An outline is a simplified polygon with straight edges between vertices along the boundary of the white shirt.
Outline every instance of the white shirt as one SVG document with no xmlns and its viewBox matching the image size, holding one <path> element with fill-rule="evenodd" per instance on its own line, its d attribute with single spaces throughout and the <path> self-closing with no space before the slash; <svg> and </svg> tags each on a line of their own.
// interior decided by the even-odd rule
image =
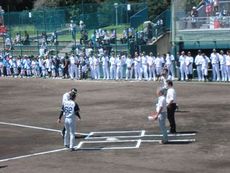
<svg viewBox="0 0 230 173">
<path fill-rule="evenodd" d="M 184 55 L 185 56 L 181 55 L 179 58 L 180 66 L 182 66 L 186 65 L 185 62 L 186 56 Z"/>
<path fill-rule="evenodd" d="M 148 56 L 147 58 L 147 62 L 149 66 L 151 66 L 155 64 L 155 57 L 153 56 Z"/>
<path fill-rule="evenodd" d="M 133 59 L 129 58 L 126 59 L 127 68 L 131 68 L 131 67 L 133 63 Z"/>
<path fill-rule="evenodd" d="M 115 66 L 116 65 L 116 61 L 115 57 L 112 56 L 110 59 L 110 62 L 111 66 Z"/>
<path fill-rule="evenodd" d="M 74 119 L 76 118 L 75 111 L 75 102 L 71 100 L 68 100 L 64 102 L 63 105 L 63 110 L 65 118 L 69 118 Z"/>
<path fill-rule="evenodd" d="M 225 65 L 226 63 L 226 56 L 225 55 L 221 55 L 220 53 L 219 57 L 219 61 L 221 65 Z"/>
<path fill-rule="evenodd" d="M 176 93 L 174 88 L 169 88 L 167 91 L 166 99 L 166 103 L 168 104 L 173 100 L 172 104 L 173 103 L 176 103 Z"/>
<path fill-rule="evenodd" d="M 167 112 L 166 100 L 164 96 L 163 95 L 159 97 L 158 98 L 158 103 L 156 105 L 156 112 L 160 113 L 159 112 L 162 107 L 161 113 L 162 112 Z"/>
<path fill-rule="evenodd" d="M 109 62 L 108 56 L 102 56 L 101 60 L 102 62 L 103 67 L 104 66 L 108 66 L 108 60 Z"/>
<path fill-rule="evenodd" d="M 219 63 L 219 54 L 217 53 L 212 53 L 210 57 L 211 61 L 212 64 L 216 64 Z"/>
<path fill-rule="evenodd" d="M 163 63 L 161 58 L 160 57 L 156 57 L 155 62 L 157 68 L 161 68 L 162 67 L 162 63 Z"/>
<path fill-rule="evenodd" d="M 185 60 L 186 66 L 189 66 L 193 64 L 193 57 L 191 56 L 187 56 Z"/>
<path fill-rule="evenodd" d="M 201 55 L 197 55 L 195 58 L 195 64 L 197 65 L 201 65 L 203 60 L 203 56 Z"/>
<path fill-rule="evenodd" d="M 75 56 L 70 56 L 70 64 L 73 65 L 76 63 L 76 59 Z"/>
<path fill-rule="evenodd" d="M 226 65 L 229 66 L 230 66 L 230 56 L 228 54 L 226 57 Z"/>
</svg>

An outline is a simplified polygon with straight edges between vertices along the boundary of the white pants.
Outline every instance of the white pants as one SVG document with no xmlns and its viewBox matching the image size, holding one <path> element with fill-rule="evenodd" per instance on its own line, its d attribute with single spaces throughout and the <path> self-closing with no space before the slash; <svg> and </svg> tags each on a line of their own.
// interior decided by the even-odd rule
<svg viewBox="0 0 230 173">
<path fill-rule="evenodd" d="M 148 66 L 146 65 L 142 65 L 142 67 L 144 75 L 144 79 L 147 80 L 148 80 L 148 72 L 147 74 Z"/>
<path fill-rule="evenodd" d="M 152 79 L 155 81 L 156 80 L 156 76 L 155 67 L 156 66 L 152 65 L 148 67 L 149 73 L 149 80 L 153 80 Z"/>
<path fill-rule="evenodd" d="M 108 80 L 109 78 L 109 69 L 107 65 L 103 65 L 102 67 L 103 71 L 103 78 Z"/>
<path fill-rule="evenodd" d="M 116 73 L 116 80 L 121 79 L 122 79 L 123 75 L 122 77 L 122 67 L 121 66 L 117 66 Z"/>
<path fill-rule="evenodd" d="M 221 64 L 220 67 L 221 75 L 222 81 L 227 81 L 227 69 L 225 64 Z"/>
<path fill-rule="evenodd" d="M 75 136 L 76 126 L 75 117 L 74 119 L 70 118 L 65 118 L 65 122 L 64 123 L 66 131 L 64 138 L 64 143 L 65 147 L 67 144 L 69 147 L 70 148 L 74 148 L 75 144 L 76 146 Z"/>
<path fill-rule="evenodd" d="M 186 66 L 185 65 L 181 65 L 180 67 L 181 81 L 184 81 L 186 74 Z"/>
<path fill-rule="evenodd" d="M 100 79 L 100 70 L 99 65 L 95 66 L 94 67 L 94 73 L 95 79 Z"/>
<path fill-rule="evenodd" d="M 203 69 L 202 71 L 202 66 L 201 65 L 197 65 L 197 71 L 198 79 L 200 82 L 203 78 L 204 77 L 201 77 L 205 75 Z"/>
<path fill-rule="evenodd" d="M 135 77 L 136 81 L 137 79 L 141 79 L 142 77 L 140 66 L 141 65 L 136 65 L 135 68 Z"/>
<path fill-rule="evenodd" d="M 113 79 L 111 80 L 115 79 L 116 75 L 116 66 L 114 65 L 113 64 L 110 68 L 110 79 Z"/>
<path fill-rule="evenodd" d="M 171 79 L 174 80 L 175 76 L 174 66 L 175 65 L 171 64 L 169 65 L 168 66 L 168 76 L 171 76 Z"/>
<path fill-rule="evenodd" d="M 225 67 L 227 68 L 227 71 L 228 80 L 230 83 L 230 65 Z"/>
<path fill-rule="evenodd" d="M 69 71 L 71 79 L 73 79 L 75 77 L 77 79 L 79 79 L 79 71 L 77 67 L 77 65 L 73 64 L 71 64 L 70 67 Z"/>
<path fill-rule="evenodd" d="M 95 79 L 95 73 L 93 65 L 90 65 L 90 69 L 91 79 Z"/>
<path fill-rule="evenodd" d="M 219 81 L 220 79 L 219 66 L 219 65 L 217 62 L 216 64 L 212 64 L 212 71 L 213 79 L 212 77 L 213 81 Z"/>
</svg>

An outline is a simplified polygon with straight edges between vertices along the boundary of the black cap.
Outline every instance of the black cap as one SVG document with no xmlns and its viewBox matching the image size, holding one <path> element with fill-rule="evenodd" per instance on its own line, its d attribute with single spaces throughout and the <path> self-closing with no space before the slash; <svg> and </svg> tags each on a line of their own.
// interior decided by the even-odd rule
<svg viewBox="0 0 230 173">
<path fill-rule="evenodd" d="M 77 94 L 77 89 L 76 88 L 72 88 L 71 91 L 71 93 L 73 93 Z"/>
</svg>

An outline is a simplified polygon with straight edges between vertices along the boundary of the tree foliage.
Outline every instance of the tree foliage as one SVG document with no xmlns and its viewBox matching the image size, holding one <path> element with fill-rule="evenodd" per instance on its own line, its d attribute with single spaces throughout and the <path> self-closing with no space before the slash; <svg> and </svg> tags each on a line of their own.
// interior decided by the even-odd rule
<svg viewBox="0 0 230 173">
<path fill-rule="evenodd" d="M 148 6 L 149 15 L 149 19 L 152 20 L 158 15 L 165 10 L 170 7 L 170 4 L 171 0 L 147 0 Z"/>
</svg>

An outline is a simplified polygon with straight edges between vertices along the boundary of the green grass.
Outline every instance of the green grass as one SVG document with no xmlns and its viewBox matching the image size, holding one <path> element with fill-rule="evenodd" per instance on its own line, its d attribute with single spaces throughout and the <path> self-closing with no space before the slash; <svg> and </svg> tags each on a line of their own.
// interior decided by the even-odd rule
<svg viewBox="0 0 230 173">
<path fill-rule="evenodd" d="M 116 29 L 118 38 L 120 38 L 122 35 L 123 30 L 128 27 L 129 27 L 129 25 L 125 25 L 126 24 L 122 25 L 118 25 L 118 26 L 113 25 L 101 28 L 104 29 L 108 30 L 115 29 Z M 60 35 L 58 38 L 59 41 L 72 41 L 72 37 L 70 32 L 67 33 L 69 34 L 64 35 Z M 92 34 L 94 31 L 94 29 L 90 29 L 92 30 L 88 30 L 88 37 L 90 38 Z M 80 34 L 78 31 L 76 38 L 77 36 L 77 40 L 79 40 L 81 35 Z"/>
</svg>

